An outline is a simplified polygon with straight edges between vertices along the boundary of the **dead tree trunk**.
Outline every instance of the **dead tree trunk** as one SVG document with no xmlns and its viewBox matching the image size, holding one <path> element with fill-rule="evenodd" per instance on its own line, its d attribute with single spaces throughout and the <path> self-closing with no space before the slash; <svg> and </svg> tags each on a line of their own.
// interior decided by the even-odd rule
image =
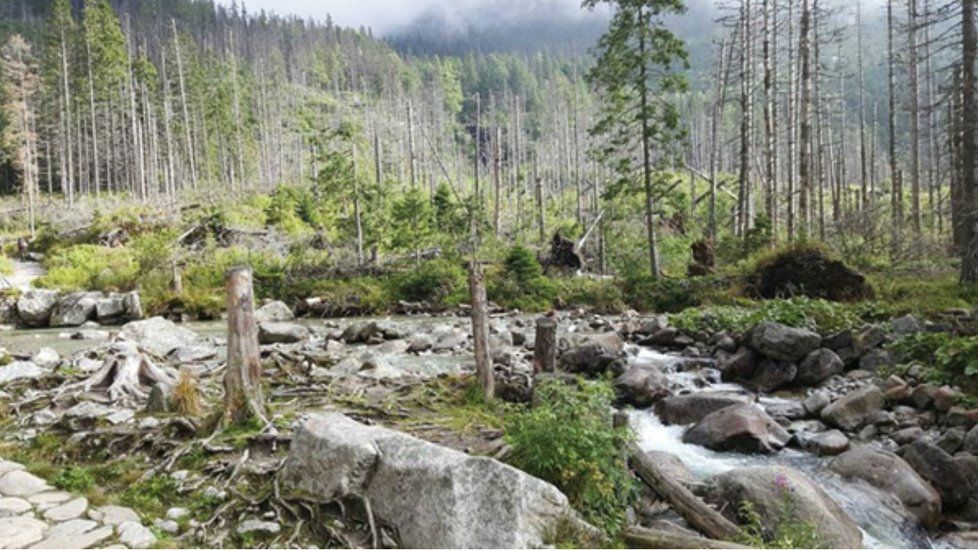
<svg viewBox="0 0 978 550">
<path fill-rule="evenodd" d="M 557 338 L 557 322 L 555 318 L 548 316 L 537 318 L 536 327 L 534 349 L 534 357 L 533 362 L 534 372 L 554 372 L 556 364 Z"/>
<path fill-rule="evenodd" d="M 487 400 L 493 400 L 495 392 L 493 369 L 489 345 L 488 310 L 488 303 L 485 285 L 485 279 L 481 264 L 473 257 L 469 267 L 469 287 L 471 299 L 471 314 L 476 370 L 478 380 Z"/>
<path fill-rule="evenodd" d="M 265 410 L 260 379 L 262 371 L 255 314 L 252 273 L 251 267 L 240 266 L 229 269 L 226 277 L 228 296 L 227 308 L 228 320 L 228 356 L 224 382 L 225 390 L 223 423 L 225 426 L 244 422 L 255 415 L 265 421 Z"/>
</svg>

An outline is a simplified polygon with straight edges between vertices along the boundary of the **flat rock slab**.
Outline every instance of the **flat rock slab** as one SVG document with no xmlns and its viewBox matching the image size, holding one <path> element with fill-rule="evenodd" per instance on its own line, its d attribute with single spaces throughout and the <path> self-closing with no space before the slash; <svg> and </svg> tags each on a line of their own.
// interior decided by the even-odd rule
<svg viewBox="0 0 978 550">
<path fill-rule="evenodd" d="M 141 518 L 130 508 L 113 505 L 107 505 L 89 511 L 89 517 L 102 522 L 107 525 L 119 525 L 126 522 L 139 522 Z"/>
<path fill-rule="evenodd" d="M 47 510 L 43 514 L 45 519 L 56 522 L 60 522 L 78 518 L 88 509 L 88 502 L 86 498 L 80 497 L 63 504 Z"/>
<path fill-rule="evenodd" d="M 32 508 L 31 504 L 25 500 L 15 497 L 5 497 L 0 499 L 0 518 L 20 515 L 31 510 Z"/>
<path fill-rule="evenodd" d="M 0 479 L 0 494 L 6 496 L 21 497 L 28 496 L 43 492 L 50 488 L 44 480 L 22 470 L 14 470 L 3 475 Z"/>
<path fill-rule="evenodd" d="M 156 543 L 156 537 L 151 530 L 144 526 L 138 521 L 127 521 L 122 523 L 117 526 L 118 536 L 119 541 L 129 547 L 135 549 L 148 548 Z"/>
<path fill-rule="evenodd" d="M 60 523 L 48 529 L 45 534 L 48 539 L 54 539 L 78 536 L 87 533 L 97 527 L 98 523 L 92 520 L 78 519 L 74 519 L 63 523 Z"/>
<path fill-rule="evenodd" d="M 41 540 L 44 532 L 47 528 L 47 524 L 37 519 L 24 517 L 0 518 L 0 531 L 3 535 L 0 539 L 0 549 L 13 548 L 24 548 L 32 544 Z"/>
<path fill-rule="evenodd" d="M 53 538 L 47 538 L 29 548 L 33 549 L 62 549 L 66 548 L 85 549 L 90 548 L 107 539 L 113 535 L 113 528 L 109 526 L 105 526 L 80 535 L 68 536 Z"/>
<path fill-rule="evenodd" d="M 27 501 L 34 505 L 59 504 L 67 501 L 71 499 L 71 495 L 69 493 L 61 491 L 45 491 L 27 497 Z"/>
</svg>

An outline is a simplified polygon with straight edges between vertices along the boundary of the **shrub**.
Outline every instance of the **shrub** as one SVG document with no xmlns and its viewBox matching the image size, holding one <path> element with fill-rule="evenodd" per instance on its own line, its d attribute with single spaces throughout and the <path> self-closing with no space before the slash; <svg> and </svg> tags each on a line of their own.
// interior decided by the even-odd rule
<svg viewBox="0 0 978 550">
<path fill-rule="evenodd" d="M 543 276 L 543 270 L 533 253 L 521 245 L 517 245 L 511 248 L 504 261 L 505 275 L 521 285 L 529 283 Z"/>
<path fill-rule="evenodd" d="M 77 493 L 83 493 L 93 486 L 95 482 L 93 475 L 84 467 L 75 466 L 71 466 L 61 471 L 61 472 L 52 484 L 59 489 Z"/>
<path fill-rule="evenodd" d="M 503 263 L 503 271 L 501 276 L 489 277 L 488 298 L 506 307 L 522 309 L 528 311 L 542 311 L 552 307 L 557 296 L 558 288 L 556 283 L 543 275 L 543 269 L 532 253 L 523 246 L 517 245 L 510 249 Z"/>
<path fill-rule="evenodd" d="M 182 369 L 177 383 L 174 389 L 172 398 L 175 411 L 179 414 L 194 417 L 201 417 L 204 413 L 204 409 L 202 403 L 197 381 L 189 370 Z"/>
<path fill-rule="evenodd" d="M 542 382 L 535 390 L 536 407 L 527 411 L 515 413 L 507 418 L 506 440 L 513 448 L 511 462 L 528 473 L 552 483 L 567 495 L 572 505 L 582 513 L 587 520 L 611 534 L 616 533 L 625 519 L 625 510 L 636 494 L 634 480 L 629 473 L 623 456 L 623 447 L 632 436 L 628 428 L 612 428 L 611 416 L 613 391 L 607 382 L 588 382 L 580 379 L 575 386 L 558 380 Z"/>
<path fill-rule="evenodd" d="M 644 311 L 664 313 L 672 313 L 696 306 L 700 303 L 696 295 L 695 284 L 692 280 L 678 280 L 661 277 L 655 278 L 648 275 L 641 275 L 627 278 L 624 282 L 624 300 L 633 308 L 640 311 Z"/>
<path fill-rule="evenodd" d="M 978 374 L 978 336 L 964 337 L 955 337 L 947 333 L 919 333 L 906 336 L 889 345 L 888 348 L 902 364 L 919 363 L 930 367 L 927 378 L 936 383 L 960 384 L 964 382 L 969 389 L 974 388 L 974 379 Z"/>
<path fill-rule="evenodd" d="M 561 308 L 588 307 L 598 314 L 619 314 L 627 309 L 621 287 L 613 280 L 599 280 L 581 277 L 572 277 L 558 280 L 558 301 Z"/>
<path fill-rule="evenodd" d="M 449 260 L 441 259 L 425 262 L 413 269 L 400 274 L 393 278 L 392 285 L 392 294 L 396 299 L 413 302 L 426 302 L 443 305 L 455 305 L 465 300 L 467 287 L 465 271 L 457 264 Z"/>
<path fill-rule="evenodd" d="M 36 286 L 64 291 L 91 290 L 104 290 L 122 291 L 135 289 L 139 266 L 133 257 L 131 251 L 125 248 L 108 248 L 103 246 L 83 244 L 59 250 L 47 259 L 48 273 L 34 282 Z"/>
<path fill-rule="evenodd" d="M 685 310 L 672 316 L 670 321 L 672 325 L 689 334 L 710 334 L 723 330 L 736 334 L 743 334 L 762 321 L 772 321 L 794 327 L 807 329 L 826 334 L 861 325 L 864 320 L 857 314 L 858 308 L 830 301 L 800 297 L 785 300 L 770 300 L 747 306 L 713 306 Z"/>
<path fill-rule="evenodd" d="M 822 548 L 822 543 L 815 524 L 811 521 L 806 521 L 799 516 L 793 494 L 780 480 L 776 479 L 780 496 L 776 509 L 766 518 L 762 518 L 751 501 L 744 501 L 739 509 L 739 513 L 742 523 L 738 542 L 752 548 L 771 548 L 780 549 L 803 548 Z"/>
</svg>

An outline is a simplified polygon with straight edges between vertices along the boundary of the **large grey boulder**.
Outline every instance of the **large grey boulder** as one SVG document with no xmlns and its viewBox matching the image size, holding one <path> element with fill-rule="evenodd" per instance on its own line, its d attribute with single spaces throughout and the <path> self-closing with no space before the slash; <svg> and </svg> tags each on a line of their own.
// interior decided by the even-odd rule
<svg viewBox="0 0 978 550">
<path fill-rule="evenodd" d="M 708 499 L 721 505 L 727 514 L 736 518 L 737 511 L 742 509 L 743 503 L 750 502 L 761 518 L 763 524 L 768 525 L 775 523 L 783 512 L 785 499 L 789 498 L 797 521 L 811 522 L 822 548 L 862 548 L 862 534 L 858 526 L 828 494 L 801 472 L 784 466 L 754 466 L 731 470 L 708 480 Z"/>
<path fill-rule="evenodd" d="M 861 480 L 897 498 L 908 512 L 922 525 L 929 528 L 934 527 L 939 523 L 942 506 L 941 498 L 937 491 L 926 481 L 906 462 L 895 454 L 865 446 L 854 448 L 834 458 L 828 468 L 845 478 Z"/>
<path fill-rule="evenodd" d="M 614 387 L 619 398 L 623 403 L 640 408 L 649 407 L 662 398 L 670 394 L 668 379 L 661 370 L 653 366 L 633 366 L 614 380 Z"/>
<path fill-rule="evenodd" d="M 141 320 L 143 315 L 140 296 L 138 292 L 135 291 L 124 294 L 112 293 L 99 299 L 96 304 L 95 313 L 95 318 L 100 324 L 107 325 L 113 325 L 128 321 Z"/>
<path fill-rule="evenodd" d="M 874 385 L 850 392 L 821 410 L 821 418 L 827 423 L 835 427 L 845 430 L 857 430 L 872 417 L 882 410 L 884 399 L 882 391 Z"/>
<path fill-rule="evenodd" d="M 123 339 L 136 343 L 142 349 L 161 357 L 168 355 L 174 349 L 193 345 L 197 343 L 198 337 L 192 330 L 179 326 L 172 322 L 161 317 L 155 317 L 146 320 L 130 322 L 121 328 L 120 335 Z"/>
<path fill-rule="evenodd" d="M 768 359 L 763 359 L 756 367 L 755 371 L 751 380 L 751 385 L 761 392 L 771 392 L 789 385 L 793 383 L 798 373 L 798 366 L 794 363 L 787 362 Z"/>
<path fill-rule="evenodd" d="M 305 326 L 294 323 L 264 322 L 258 325 L 258 333 L 259 343 L 263 345 L 282 343 L 288 344 L 301 342 L 309 337 L 309 330 Z"/>
<path fill-rule="evenodd" d="M 684 434 L 683 438 L 684 442 L 703 446 L 716 451 L 732 451 L 746 453 L 769 453 L 781 450 L 791 438 L 790 434 L 761 409 L 750 403 L 743 403 L 730 406 L 707 415 L 699 423 Z"/>
<path fill-rule="evenodd" d="M 795 378 L 795 383 L 804 386 L 815 386 L 834 375 L 841 373 L 844 369 L 844 364 L 841 358 L 833 350 L 822 348 L 808 354 L 805 358 L 799 365 L 797 376 Z"/>
<path fill-rule="evenodd" d="M 52 311 L 58 301 L 58 292 L 53 290 L 47 290 L 38 289 L 25 291 L 19 298 L 17 302 L 17 307 L 18 317 L 23 325 L 30 327 L 43 327 L 48 326 Z"/>
<path fill-rule="evenodd" d="M 776 322 L 761 322 L 751 332 L 750 344 L 758 352 L 768 358 L 780 361 L 795 362 L 800 360 L 821 346 L 821 337 L 816 333 L 811 331 L 789 327 Z"/>
<path fill-rule="evenodd" d="M 563 494 L 553 486 L 491 458 L 471 456 L 381 427 L 363 425 L 339 413 L 314 414 L 303 422 L 292 442 L 287 460 L 279 475 L 284 491 L 323 503 L 357 495 L 369 499 L 376 518 L 397 528 L 401 548 L 522 548 L 543 546 L 545 535 L 562 521 L 576 517 Z"/>
<path fill-rule="evenodd" d="M 95 292 L 75 292 L 61 298 L 53 309 L 49 321 L 51 327 L 74 327 L 83 325 L 87 321 L 95 318 L 97 302 L 105 296 L 101 293 Z"/>
<path fill-rule="evenodd" d="M 284 302 L 278 301 L 273 301 L 263 306 L 256 310 L 255 315 L 256 322 L 286 322 L 291 321 L 295 318 L 292 309 L 287 306 Z"/>
<path fill-rule="evenodd" d="M 627 365 L 621 355 L 609 352 L 603 344 L 591 342 L 567 350 L 558 357 L 558 368 L 562 371 L 594 377 L 603 376 L 607 371 L 617 376 L 623 374 Z"/>
<path fill-rule="evenodd" d="M 750 402 L 749 396 L 722 392 L 707 391 L 668 397 L 656 402 L 656 414 L 663 423 L 669 425 L 677 424 L 682 425 L 697 423 L 709 414 L 732 405 Z"/>
<path fill-rule="evenodd" d="M 909 445 L 902 454 L 904 460 L 924 479 L 930 482 L 941 496 L 942 503 L 945 508 L 953 508 L 963 505 L 968 501 L 971 491 L 967 477 L 954 461 L 952 456 L 941 448 L 922 439 L 918 439 Z"/>
</svg>

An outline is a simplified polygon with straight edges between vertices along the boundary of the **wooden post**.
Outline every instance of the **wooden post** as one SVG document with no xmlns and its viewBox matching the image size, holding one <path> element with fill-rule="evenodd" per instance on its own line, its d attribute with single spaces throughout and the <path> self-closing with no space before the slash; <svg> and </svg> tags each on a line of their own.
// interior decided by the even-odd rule
<svg viewBox="0 0 978 550">
<path fill-rule="evenodd" d="M 487 401 L 494 399 L 494 376 L 489 345 L 488 306 L 483 269 L 477 259 L 473 258 L 469 267 L 469 285 L 471 300 L 471 313 L 476 369 L 477 376 Z"/>
<path fill-rule="evenodd" d="M 554 372 L 556 365 L 557 337 L 557 321 L 554 317 L 548 316 L 537 318 L 536 325 L 533 366 L 535 373 L 544 372 Z"/>
<path fill-rule="evenodd" d="M 223 425 L 227 426 L 243 422 L 256 415 L 265 421 L 265 412 L 261 384 L 261 366 L 253 291 L 252 270 L 247 265 L 230 268 L 226 276 L 228 295 L 227 309 L 228 319 L 228 350 L 227 366 L 224 379 L 225 392 Z"/>
</svg>

